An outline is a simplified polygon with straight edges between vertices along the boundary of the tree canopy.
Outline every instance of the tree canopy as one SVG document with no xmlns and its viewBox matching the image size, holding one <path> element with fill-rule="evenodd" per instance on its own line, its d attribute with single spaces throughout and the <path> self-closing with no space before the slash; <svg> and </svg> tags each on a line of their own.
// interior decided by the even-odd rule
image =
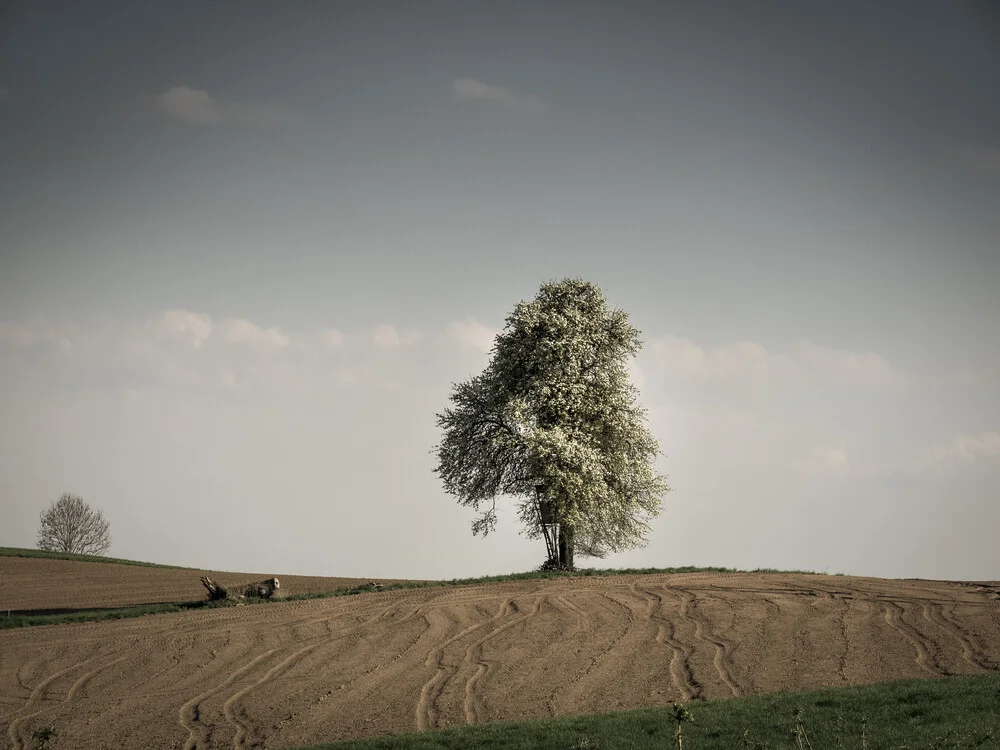
<svg viewBox="0 0 1000 750">
<path fill-rule="evenodd" d="M 447 492 L 478 513 L 472 532 L 485 535 L 495 528 L 497 497 L 512 496 L 528 537 L 546 536 L 551 525 L 559 536 L 550 554 L 559 566 L 573 568 L 573 551 L 598 556 L 646 544 L 650 520 L 658 514 L 662 495 L 669 490 L 665 478 L 654 471 L 659 445 L 645 426 L 645 411 L 637 403 L 638 392 L 628 377 L 627 362 L 642 348 L 638 330 L 630 325 L 625 311 L 609 308 L 601 288 L 577 278 L 544 283 L 533 301 L 518 303 L 494 343 L 491 362 L 481 374 L 452 387 L 451 406 L 436 418 L 444 433 L 437 450 L 439 475 Z"/>
<path fill-rule="evenodd" d="M 100 510 L 94 510 L 79 497 L 65 492 L 57 501 L 53 501 L 49 508 L 40 514 L 40 525 L 38 533 L 37 545 L 40 550 L 102 555 L 107 551 L 111 543 L 110 526 Z"/>
</svg>

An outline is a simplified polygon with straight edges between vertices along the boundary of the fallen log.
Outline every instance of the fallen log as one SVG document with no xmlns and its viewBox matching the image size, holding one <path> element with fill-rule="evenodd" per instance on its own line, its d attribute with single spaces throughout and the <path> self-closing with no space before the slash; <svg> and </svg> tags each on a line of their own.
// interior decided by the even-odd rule
<svg viewBox="0 0 1000 750">
<path fill-rule="evenodd" d="M 244 584 L 232 588 L 228 588 L 204 575 L 201 579 L 203 586 L 207 589 L 210 600 L 230 600 L 239 601 L 248 598 L 263 598 L 268 599 L 272 598 L 276 590 L 280 588 L 280 584 L 277 578 L 273 578 L 262 581 Z"/>
</svg>

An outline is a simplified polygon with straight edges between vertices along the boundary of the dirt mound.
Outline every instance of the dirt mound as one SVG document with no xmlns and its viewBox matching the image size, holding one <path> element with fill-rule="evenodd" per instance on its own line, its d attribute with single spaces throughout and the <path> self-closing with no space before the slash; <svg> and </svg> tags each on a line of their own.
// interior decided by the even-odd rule
<svg viewBox="0 0 1000 750">
<path fill-rule="evenodd" d="M 995 585 L 776 574 L 680 574 L 574 578 L 372 593 L 351 597 L 189 612 L 118 621 L 0 631 L 0 732 L 14 748 L 25 748 L 34 728 L 50 724 L 82 750 L 109 746 L 209 748 L 281 747 L 458 724 L 602 711 L 779 690 L 857 684 L 900 678 L 983 672 L 1000 664 L 1000 608 Z"/>
<path fill-rule="evenodd" d="M 224 585 L 235 585 L 279 575 L 282 587 L 281 595 L 324 592 L 369 584 L 370 579 L 283 575 L 279 572 L 241 573 L 177 569 L 38 558 L 0 556 L 0 611 L 45 611 L 119 607 L 150 603 L 195 601 L 206 599 L 206 592 L 200 580 L 201 576 L 208 576 Z"/>
</svg>

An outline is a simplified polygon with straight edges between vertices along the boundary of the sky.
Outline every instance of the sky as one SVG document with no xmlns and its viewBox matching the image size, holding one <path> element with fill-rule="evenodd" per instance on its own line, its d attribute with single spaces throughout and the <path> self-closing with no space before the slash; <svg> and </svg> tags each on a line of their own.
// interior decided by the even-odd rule
<svg viewBox="0 0 1000 750">
<path fill-rule="evenodd" d="M 508 314 L 548 280 L 579 276 L 602 287 L 611 306 L 627 310 L 645 345 L 630 367 L 671 487 L 646 547 L 579 564 L 604 567 L 701 565 L 801 569 L 873 576 L 987 580 L 1000 578 L 1000 16 L 992 2 L 518 2 L 326 3 L 202 0 L 150 3 L 12 1 L 0 7 L 0 546 L 34 547 L 40 512 L 65 491 L 81 496 L 111 521 L 113 556 L 220 570 L 339 576 L 455 578 L 529 570 L 544 561 L 543 542 L 524 538 L 510 503 L 502 500 L 498 530 L 484 539 L 470 534 L 474 513 L 445 493 L 434 471 L 437 424 L 453 385 L 481 372 Z"/>
</svg>

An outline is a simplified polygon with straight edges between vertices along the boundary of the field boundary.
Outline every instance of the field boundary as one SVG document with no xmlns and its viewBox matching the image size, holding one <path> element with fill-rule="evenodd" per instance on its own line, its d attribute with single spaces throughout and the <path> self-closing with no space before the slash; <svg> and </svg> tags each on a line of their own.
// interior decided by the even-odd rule
<svg viewBox="0 0 1000 750">
<path fill-rule="evenodd" d="M 0 547 L 0 557 L 17 557 L 62 560 L 90 563 L 101 563 L 134 566 L 155 568 L 189 570 L 199 570 L 201 569 L 175 565 L 162 564 L 118 558 L 63 552 L 47 551 L 27 548 L 5 547 Z"/>
<path fill-rule="evenodd" d="M 575 750 L 661 750 L 679 747 L 727 747 L 763 750 L 767 748 L 876 747 L 895 747 L 960 748 L 1000 748 L 1000 706 L 994 698 L 1000 690 L 1000 673 L 900 680 L 814 690 L 786 691 L 704 701 L 698 700 L 674 706 L 552 717 L 533 720 L 466 725 L 355 740 L 294 747 L 288 750 L 456 750 L 479 746 L 502 750 L 520 750 L 533 747 L 560 747 Z M 683 744 L 676 742 L 683 733 Z"/>
<path fill-rule="evenodd" d="M 581 569 L 576 571 L 534 571 L 469 578 L 432 581 L 412 581 L 347 587 L 320 592 L 310 592 L 279 597 L 274 599 L 246 599 L 245 604 L 269 604 L 359 595 L 367 593 L 442 587 L 455 587 L 528 580 L 544 580 L 583 577 L 599 577 L 629 575 L 665 575 L 693 573 L 794 574 L 825 575 L 811 571 L 764 569 L 744 570 L 711 566 L 681 566 L 668 568 Z M 122 619 L 232 605 L 224 602 L 211 602 L 206 599 L 194 601 L 163 602 L 119 607 L 67 609 L 60 611 L 46 610 L 40 613 L 27 610 L 0 612 L 0 630 L 24 627 L 90 622 L 112 619 Z M 0 547 L 0 556 L 25 557 L 119 564 L 159 568 L 197 571 L 201 569 L 68 553 L 55 553 L 28 549 Z"/>
</svg>

